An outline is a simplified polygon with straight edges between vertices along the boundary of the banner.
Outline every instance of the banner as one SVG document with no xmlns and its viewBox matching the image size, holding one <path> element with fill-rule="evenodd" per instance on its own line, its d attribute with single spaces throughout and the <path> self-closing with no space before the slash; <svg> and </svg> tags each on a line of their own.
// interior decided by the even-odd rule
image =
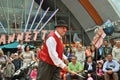
<svg viewBox="0 0 120 80">
<path fill-rule="evenodd" d="M 94 44 L 96 48 L 99 48 L 103 43 L 103 39 L 104 39 L 106 35 L 104 31 L 102 30 L 104 29 L 98 29 L 98 31 L 94 37 L 92 43 L 93 44 Z"/>
</svg>

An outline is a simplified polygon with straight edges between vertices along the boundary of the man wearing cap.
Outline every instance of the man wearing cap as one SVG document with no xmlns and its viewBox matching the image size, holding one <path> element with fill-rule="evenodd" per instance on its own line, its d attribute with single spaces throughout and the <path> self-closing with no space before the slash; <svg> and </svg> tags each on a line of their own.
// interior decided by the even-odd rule
<svg viewBox="0 0 120 80">
<path fill-rule="evenodd" d="M 38 71 L 37 80 L 60 80 L 60 71 L 59 73 L 60 68 L 61 68 L 66 71 L 68 71 L 68 67 L 67 66 L 63 61 L 63 60 L 67 61 L 67 59 L 65 55 L 63 55 L 64 51 L 64 47 L 62 41 L 61 42 L 62 36 L 64 36 L 67 30 L 67 26 L 65 22 L 63 20 L 59 20 L 57 26 L 55 26 L 55 30 L 54 32 L 50 32 L 50 33 L 47 37 L 45 41 L 44 40 L 43 48 L 39 53 L 39 57 L 40 59 L 38 67 Z"/>
</svg>

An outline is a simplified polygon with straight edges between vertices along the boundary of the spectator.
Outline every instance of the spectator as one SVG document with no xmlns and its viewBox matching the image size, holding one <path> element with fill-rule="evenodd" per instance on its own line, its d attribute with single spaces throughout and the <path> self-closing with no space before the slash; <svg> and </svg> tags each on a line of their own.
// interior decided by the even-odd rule
<svg viewBox="0 0 120 80">
<path fill-rule="evenodd" d="M 73 48 L 72 48 L 75 53 L 79 44 L 80 45 L 81 45 L 80 42 L 76 41 L 78 42 L 75 42 L 75 44 Z"/>
<path fill-rule="evenodd" d="M 118 76 L 117 72 L 119 71 L 119 63 L 115 60 L 113 60 L 113 58 L 112 54 L 108 54 L 107 56 L 107 60 L 104 64 L 103 66 L 103 70 L 105 74 L 104 77 L 105 75 L 105 80 L 109 80 L 111 77 L 112 75 L 113 80 L 118 80 Z"/>
<path fill-rule="evenodd" d="M 91 74 L 88 74 L 88 76 L 87 80 L 93 80 L 93 77 L 92 79 Z"/>
<path fill-rule="evenodd" d="M 8 58 L 7 63 L 4 69 L 4 74 L 3 72 L 5 80 L 12 80 L 12 75 L 14 74 L 15 68 L 14 64 L 12 63 L 11 58 Z"/>
<path fill-rule="evenodd" d="M 36 52 L 34 56 L 35 56 L 36 59 L 38 56 L 38 54 L 41 49 L 38 47 L 36 48 Z"/>
<path fill-rule="evenodd" d="M 90 46 L 86 46 L 86 50 L 85 51 L 86 57 L 91 56 L 92 56 L 91 50 Z"/>
<path fill-rule="evenodd" d="M 93 60 L 92 56 L 88 56 L 87 59 L 84 64 L 84 70 L 86 79 L 84 80 L 87 80 L 88 76 L 88 74 L 92 74 L 90 75 L 92 76 L 94 80 L 96 80 L 96 64 Z"/>
<path fill-rule="evenodd" d="M 102 69 L 103 67 L 103 62 L 99 61 L 97 64 L 97 71 L 96 69 L 97 76 L 97 80 L 104 80 L 104 73 Z"/>
<path fill-rule="evenodd" d="M 85 51 L 82 50 L 82 45 L 79 44 L 75 53 L 76 58 L 77 56 L 77 61 L 79 61 L 82 65 L 85 60 Z"/>
<path fill-rule="evenodd" d="M 62 69 L 61 68 L 60 74 L 60 78 L 64 80 L 66 80 L 66 74 L 67 72 Z"/>
<path fill-rule="evenodd" d="M 34 66 L 30 74 L 30 78 L 33 80 L 36 80 L 38 67 L 36 66 Z"/>
<path fill-rule="evenodd" d="M 2 51 L 4 50 L 0 49 L 0 80 L 2 80 L 3 76 L 3 70 L 6 64 L 7 60 L 7 56 L 3 54 L 5 53 Z"/>
<path fill-rule="evenodd" d="M 117 60 L 120 66 L 120 41 L 116 41 L 116 44 L 112 51 L 113 59 Z M 119 79 L 120 77 L 120 69 L 118 73 Z"/>
<path fill-rule="evenodd" d="M 7 56 L 5 55 L 4 54 L 4 53 L 2 49 L 0 49 L 0 62 L 1 66 L 5 65 L 7 60 Z"/>
<path fill-rule="evenodd" d="M 38 55 L 38 54 L 41 49 L 40 49 L 38 46 L 35 50 L 34 56 L 37 63 L 39 62 Z"/>
<path fill-rule="evenodd" d="M 72 55 L 72 51 L 71 48 L 68 48 L 67 51 L 67 57 L 69 62 L 71 62 L 71 58 L 73 54 Z"/>
<path fill-rule="evenodd" d="M 14 53 L 15 58 L 14 59 L 12 62 L 14 64 L 15 68 L 15 73 L 19 68 L 20 70 L 21 64 L 21 60 L 18 55 L 18 53 Z"/>
<path fill-rule="evenodd" d="M 95 51 L 97 52 L 96 55 L 96 59 L 99 60 L 103 59 L 103 54 L 102 56 L 103 52 L 103 45 Z"/>
<path fill-rule="evenodd" d="M 117 60 L 120 65 L 120 41 L 117 41 L 116 43 L 116 47 L 114 47 L 112 51 L 113 59 Z"/>
<path fill-rule="evenodd" d="M 97 48 L 93 45 L 91 45 L 91 55 L 93 59 L 93 61 L 96 61 L 98 59 L 97 55 L 98 57 L 97 52 Z"/>
<path fill-rule="evenodd" d="M 34 55 L 30 50 L 30 46 L 28 45 L 26 45 L 24 49 L 25 49 L 25 52 L 22 52 L 20 55 L 20 57 L 23 61 L 23 67 L 28 66 L 28 64 L 32 63 L 30 62 L 34 60 L 35 61 Z"/>
<path fill-rule="evenodd" d="M 72 56 L 72 57 L 71 61 L 73 61 L 69 63 L 68 66 L 69 71 L 72 71 L 77 73 L 78 74 L 83 71 L 83 66 L 79 63 L 81 62 L 76 61 L 77 59 L 77 57 L 76 56 Z M 74 79 L 78 78 L 76 79 L 80 80 L 80 76 L 79 78 L 75 73 L 67 73 L 66 77 L 67 79 L 68 80 L 69 80 L 76 78 Z"/>
<path fill-rule="evenodd" d="M 11 53 L 10 56 L 11 60 L 14 60 L 15 56 L 14 53 Z"/>
<path fill-rule="evenodd" d="M 107 40 L 104 40 L 103 42 L 104 46 L 103 47 L 102 58 L 105 59 L 106 55 L 112 52 L 112 47 L 110 47 Z"/>
<path fill-rule="evenodd" d="M 96 49 L 94 45 L 92 45 L 90 46 L 91 50 L 91 55 L 94 59 L 95 56 L 95 53 Z"/>
<path fill-rule="evenodd" d="M 19 54 L 23 52 L 24 52 L 24 47 L 26 46 L 23 45 L 23 41 L 21 40 L 20 39 L 19 43 L 18 47 L 17 45 L 18 51 Z"/>
</svg>

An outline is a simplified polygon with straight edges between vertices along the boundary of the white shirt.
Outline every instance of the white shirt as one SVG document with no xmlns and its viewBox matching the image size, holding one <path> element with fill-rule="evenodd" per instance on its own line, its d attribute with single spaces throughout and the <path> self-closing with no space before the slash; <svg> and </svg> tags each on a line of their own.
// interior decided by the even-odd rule
<svg viewBox="0 0 120 80">
<path fill-rule="evenodd" d="M 55 65 L 58 67 L 64 68 L 66 65 L 58 56 L 58 54 L 56 50 L 57 43 L 54 38 L 55 37 L 50 36 L 52 37 L 49 37 L 46 41 L 46 43 L 48 50 L 49 55 Z M 57 31 L 55 31 L 55 35 L 56 34 L 58 38 L 62 38 L 61 37 Z M 67 59 L 67 58 L 63 53 L 63 59 Z"/>
<path fill-rule="evenodd" d="M 76 56 L 78 61 L 80 62 L 84 62 L 85 60 L 85 51 L 81 50 L 82 51 L 76 51 L 75 56 Z"/>
<path fill-rule="evenodd" d="M 118 61 L 120 61 L 120 48 L 116 47 L 114 47 L 112 51 L 113 58 Z"/>
</svg>

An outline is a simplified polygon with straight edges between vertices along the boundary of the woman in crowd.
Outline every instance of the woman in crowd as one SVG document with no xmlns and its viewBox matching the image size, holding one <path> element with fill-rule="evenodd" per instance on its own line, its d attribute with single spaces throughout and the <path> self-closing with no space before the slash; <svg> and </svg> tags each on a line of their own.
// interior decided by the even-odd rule
<svg viewBox="0 0 120 80">
<path fill-rule="evenodd" d="M 9 58 L 8 57 L 6 65 L 4 69 L 4 74 L 3 72 L 4 76 L 5 79 L 3 80 L 12 80 L 12 77 L 15 71 L 15 67 L 13 63 L 12 64 L 12 60 L 13 59 Z"/>
<path fill-rule="evenodd" d="M 90 46 L 86 46 L 86 48 L 85 52 L 86 58 L 90 56 L 92 56 L 91 49 L 91 47 Z"/>
<path fill-rule="evenodd" d="M 28 45 L 26 45 L 24 49 L 24 53 L 23 51 L 20 55 L 20 57 L 23 61 L 23 67 L 27 66 L 32 62 L 30 61 L 35 61 L 34 54 L 34 53 L 30 51 L 30 46 Z"/>
<path fill-rule="evenodd" d="M 4 50 L 0 49 L 0 80 L 2 80 L 3 74 L 3 70 L 6 64 L 7 60 L 7 56 L 3 54 L 5 53 L 2 51 Z"/>
<path fill-rule="evenodd" d="M 87 80 L 89 73 L 93 79 L 96 80 L 96 74 L 95 76 L 96 70 L 96 63 L 93 61 L 92 56 L 88 56 L 84 64 L 84 70 L 86 79 L 84 80 Z"/>
<path fill-rule="evenodd" d="M 68 48 L 66 54 L 67 52 L 67 57 L 69 62 L 71 62 L 71 58 L 73 54 L 72 55 L 72 51 L 71 48 Z"/>
<path fill-rule="evenodd" d="M 3 54 L 5 53 L 2 51 L 4 50 L 0 49 L 0 63 L 1 65 L 5 65 L 5 64 L 7 60 L 7 56 Z"/>
</svg>

